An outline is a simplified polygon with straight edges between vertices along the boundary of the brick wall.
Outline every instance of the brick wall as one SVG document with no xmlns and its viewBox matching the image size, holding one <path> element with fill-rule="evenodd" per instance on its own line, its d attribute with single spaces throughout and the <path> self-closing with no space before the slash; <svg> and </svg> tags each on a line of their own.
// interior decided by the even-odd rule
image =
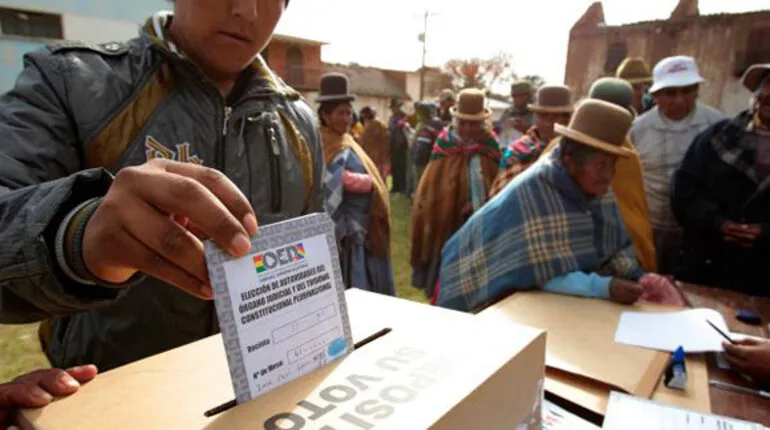
<svg viewBox="0 0 770 430">
<path fill-rule="evenodd" d="M 302 43 L 296 43 L 279 39 L 273 39 L 266 49 L 267 54 L 265 59 L 274 71 L 290 85 L 300 90 L 317 90 L 322 72 L 321 53 L 321 45 L 314 45 Z M 293 64 L 289 57 L 296 54 L 297 52 L 301 53 L 301 64 L 296 58 Z"/>
<path fill-rule="evenodd" d="M 745 58 L 749 36 L 753 30 L 770 28 L 770 11 L 741 14 L 702 16 L 673 21 L 656 21 L 615 27 L 577 26 L 572 30 L 570 37 L 566 73 L 566 83 L 574 89 L 579 97 L 585 96 L 594 80 L 604 76 L 613 75 L 605 67 L 609 47 L 614 43 L 626 43 L 628 56 L 644 57 L 651 67 L 662 58 L 673 55 L 688 55 L 696 58 L 702 74 L 709 82 L 701 88 L 701 100 L 730 114 L 734 114 L 747 107 L 750 94 L 740 86 L 739 75 L 746 69 Z"/>
</svg>

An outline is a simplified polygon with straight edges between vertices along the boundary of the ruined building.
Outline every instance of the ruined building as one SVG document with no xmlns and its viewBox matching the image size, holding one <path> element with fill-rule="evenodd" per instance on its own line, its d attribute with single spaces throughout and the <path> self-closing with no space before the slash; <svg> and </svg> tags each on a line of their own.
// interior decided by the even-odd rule
<svg viewBox="0 0 770 430">
<path fill-rule="evenodd" d="M 739 79 L 742 74 L 752 63 L 770 63 L 770 11 L 765 11 L 737 14 L 700 15 L 697 0 L 681 0 L 667 20 L 650 21 L 618 26 L 606 26 L 601 2 L 593 3 L 571 29 L 566 70 L 566 83 L 573 88 L 579 96 L 585 96 L 594 80 L 604 76 L 612 76 L 620 63 L 626 56 L 643 57 L 653 67 L 660 59 L 674 55 L 688 55 L 696 58 L 702 74 L 709 83 L 701 87 L 701 100 L 730 114 L 734 114 L 748 107 L 749 93 L 741 87 Z"/>
</svg>

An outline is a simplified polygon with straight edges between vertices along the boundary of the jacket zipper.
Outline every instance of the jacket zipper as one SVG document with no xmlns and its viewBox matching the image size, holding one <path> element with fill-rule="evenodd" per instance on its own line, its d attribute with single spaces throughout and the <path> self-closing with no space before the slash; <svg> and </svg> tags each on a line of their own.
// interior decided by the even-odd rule
<svg viewBox="0 0 770 430">
<path fill-rule="evenodd" d="M 269 147 L 268 150 L 268 154 L 270 167 L 271 187 L 271 207 L 274 213 L 279 213 L 281 209 L 282 193 L 282 185 L 280 165 L 281 150 L 274 124 L 271 123 L 266 129 Z"/>
</svg>

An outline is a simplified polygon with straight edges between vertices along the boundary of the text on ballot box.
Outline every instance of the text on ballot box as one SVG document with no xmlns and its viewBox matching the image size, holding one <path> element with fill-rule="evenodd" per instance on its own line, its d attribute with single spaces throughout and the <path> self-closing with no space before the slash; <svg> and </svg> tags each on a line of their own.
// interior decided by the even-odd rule
<svg viewBox="0 0 770 430">
<path fill-rule="evenodd" d="M 255 397 L 344 356 L 353 349 L 344 298 L 344 291 L 331 220 L 324 214 L 316 214 L 261 228 L 260 234 L 254 238 L 250 255 L 236 259 L 229 258 L 218 249 L 207 244 L 207 259 L 234 386 L 239 403 Z"/>
</svg>

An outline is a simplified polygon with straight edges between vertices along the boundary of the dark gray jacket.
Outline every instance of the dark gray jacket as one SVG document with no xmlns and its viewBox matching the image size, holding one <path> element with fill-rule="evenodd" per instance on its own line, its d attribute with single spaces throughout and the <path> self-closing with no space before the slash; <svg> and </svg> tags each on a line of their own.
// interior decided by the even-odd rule
<svg viewBox="0 0 770 430">
<path fill-rule="evenodd" d="M 203 164 L 224 172 L 249 198 L 262 226 L 322 209 L 322 148 L 312 111 L 306 102 L 271 73 L 259 59 L 240 81 L 238 96 L 226 102 L 193 64 L 172 52 L 147 24 L 140 37 L 129 42 L 99 45 L 67 44 L 28 54 L 15 88 L 0 98 L 0 311 L 0 323 L 22 323 L 44 320 L 40 336 L 52 365 L 62 367 L 95 362 L 103 371 L 215 334 L 219 330 L 213 303 L 196 299 L 158 280 L 146 278 L 129 289 L 76 284 L 61 271 L 53 252 L 56 230 L 68 212 L 85 200 L 105 194 L 115 173 L 123 167 L 140 164 L 156 156 Z"/>
</svg>

